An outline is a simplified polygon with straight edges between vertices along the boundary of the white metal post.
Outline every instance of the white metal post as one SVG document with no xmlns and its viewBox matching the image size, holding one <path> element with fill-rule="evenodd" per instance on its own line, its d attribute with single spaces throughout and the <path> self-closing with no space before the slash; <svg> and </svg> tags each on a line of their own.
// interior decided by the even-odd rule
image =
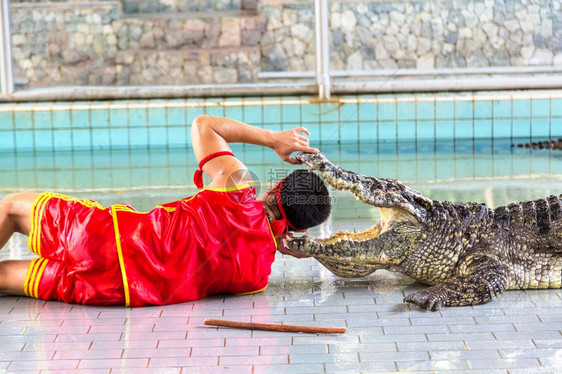
<svg viewBox="0 0 562 374">
<path fill-rule="evenodd" d="M 12 57 L 11 38 L 10 23 L 9 0 L 1 0 L 0 9 L 0 66 L 0 88 L 1 92 L 4 96 L 11 95 L 14 91 L 13 64 Z"/>
<path fill-rule="evenodd" d="M 329 35 L 328 0 L 315 0 L 315 14 L 316 48 L 316 75 L 319 99 L 322 100 L 329 99 L 331 90 L 330 83 L 330 77 L 329 66 L 330 60 Z"/>
</svg>

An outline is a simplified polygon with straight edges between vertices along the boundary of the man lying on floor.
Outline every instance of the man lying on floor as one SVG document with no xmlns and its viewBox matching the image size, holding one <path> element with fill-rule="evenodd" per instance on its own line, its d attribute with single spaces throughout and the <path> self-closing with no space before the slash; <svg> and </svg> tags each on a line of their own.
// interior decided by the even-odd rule
<svg viewBox="0 0 562 374">
<path fill-rule="evenodd" d="M 258 292 L 266 288 L 276 250 L 302 258 L 285 247 L 284 240 L 289 231 L 302 231 L 326 221 L 331 209 L 328 189 L 320 177 L 305 170 L 296 170 L 258 198 L 246 166 L 232 154 L 229 143 L 246 143 L 270 147 L 285 161 L 293 164 L 300 163 L 290 156 L 295 151 L 319 152 L 309 146 L 308 131 L 302 127 L 278 132 L 255 127 L 235 120 L 200 115 L 193 122 L 191 130 L 193 148 L 200 167 L 195 176 L 196 186 L 203 187 L 203 171 L 211 178 L 210 185 L 193 196 L 177 201 L 160 205 L 148 213 L 138 212 L 123 203 L 106 208 L 96 202 L 48 192 L 39 194 L 30 192 L 12 193 L 0 201 L 0 249 L 16 231 L 29 236 L 29 249 L 40 257 L 32 260 L 9 260 L 0 262 L 0 293 L 82 304 L 139 306 L 172 304 L 195 300 L 217 293 L 241 294 Z"/>
</svg>

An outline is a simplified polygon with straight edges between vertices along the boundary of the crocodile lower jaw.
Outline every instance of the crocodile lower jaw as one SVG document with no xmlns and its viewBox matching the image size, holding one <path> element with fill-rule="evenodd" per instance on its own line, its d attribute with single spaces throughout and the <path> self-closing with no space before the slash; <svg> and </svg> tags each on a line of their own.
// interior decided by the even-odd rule
<svg viewBox="0 0 562 374">
<path fill-rule="evenodd" d="M 321 244 L 327 245 L 332 244 L 339 243 L 343 241 L 355 241 L 360 242 L 373 239 L 380 235 L 382 223 L 378 221 L 378 223 L 371 227 L 366 230 L 359 232 L 353 232 L 341 231 L 337 232 L 329 238 L 323 239 L 316 239 L 315 241 Z"/>
</svg>

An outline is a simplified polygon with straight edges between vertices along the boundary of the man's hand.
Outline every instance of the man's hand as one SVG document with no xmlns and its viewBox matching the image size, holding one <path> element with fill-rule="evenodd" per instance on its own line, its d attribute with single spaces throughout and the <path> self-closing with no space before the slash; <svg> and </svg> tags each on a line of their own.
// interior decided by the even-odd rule
<svg viewBox="0 0 562 374">
<path fill-rule="evenodd" d="M 286 238 L 278 238 L 277 241 L 278 245 L 277 250 L 281 253 L 285 255 L 289 255 L 293 257 L 301 259 L 302 258 L 307 258 L 311 256 L 307 255 L 294 252 L 289 249 L 286 244 Z"/>
<path fill-rule="evenodd" d="M 290 156 L 294 152 L 299 152 L 319 153 L 318 149 L 309 146 L 309 139 L 305 136 L 300 134 L 304 133 L 310 135 L 309 131 L 304 126 L 292 129 L 278 132 L 275 133 L 275 142 L 272 147 L 282 160 L 292 164 L 301 164 L 302 162 Z"/>
</svg>

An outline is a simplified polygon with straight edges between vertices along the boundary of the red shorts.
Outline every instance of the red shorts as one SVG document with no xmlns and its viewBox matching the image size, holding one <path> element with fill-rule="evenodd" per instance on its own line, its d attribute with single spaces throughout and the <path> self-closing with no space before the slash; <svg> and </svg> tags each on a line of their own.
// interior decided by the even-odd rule
<svg viewBox="0 0 562 374">
<path fill-rule="evenodd" d="M 125 304 L 123 281 L 116 248 L 116 240 L 111 209 L 102 207 L 99 203 L 88 200 L 83 200 L 53 193 L 43 193 L 38 196 L 33 205 L 31 214 L 31 229 L 29 237 L 29 249 L 40 257 L 33 260 L 27 273 L 24 288 L 27 295 L 44 300 L 56 300 L 73 303 L 104 305 Z"/>
</svg>

